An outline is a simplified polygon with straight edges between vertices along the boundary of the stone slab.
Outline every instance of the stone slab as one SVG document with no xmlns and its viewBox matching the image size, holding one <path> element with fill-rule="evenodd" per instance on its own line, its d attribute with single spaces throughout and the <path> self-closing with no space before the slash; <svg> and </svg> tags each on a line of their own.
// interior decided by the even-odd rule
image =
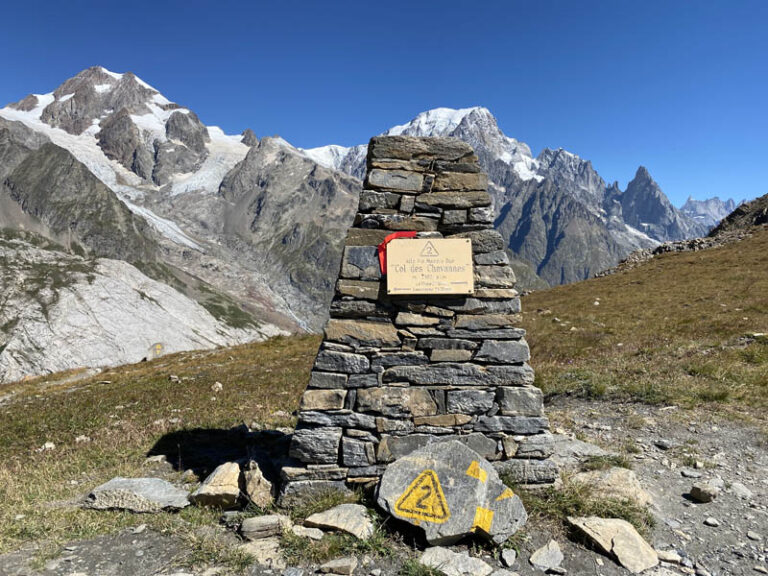
<svg viewBox="0 0 768 576">
<path fill-rule="evenodd" d="M 471 534 L 482 535 L 500 545 L 526 523 L 527 516 L 520 498 L 502 483 L 493 467 L 478 454 L 459 442 L 453 440 L 431 444 L 391 463 L 387 468 L 378 487 L 377 502 L 386 511 L 396 518 L 410 523 L 422 529 L 428 542 L 433 545 L 447 545 Z"/>
</svg>

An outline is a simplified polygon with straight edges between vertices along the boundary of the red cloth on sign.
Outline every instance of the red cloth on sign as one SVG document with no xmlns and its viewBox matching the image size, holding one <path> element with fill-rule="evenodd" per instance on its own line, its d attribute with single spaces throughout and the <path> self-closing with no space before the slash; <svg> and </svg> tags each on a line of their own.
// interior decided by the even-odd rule
<svg viewBox="0 0 768 576">
<path fill-rule="evenodd" d="M 393 240 L 399 238 L 414 238 L 418 235 L 416 231 L 400 231 L 387 235 L 383 242 L 378 245 L 378 256 L 380 265 L 381 273 L 386 275 L 387 271 L 386 248 L 388 243 Z"/>
</svg>

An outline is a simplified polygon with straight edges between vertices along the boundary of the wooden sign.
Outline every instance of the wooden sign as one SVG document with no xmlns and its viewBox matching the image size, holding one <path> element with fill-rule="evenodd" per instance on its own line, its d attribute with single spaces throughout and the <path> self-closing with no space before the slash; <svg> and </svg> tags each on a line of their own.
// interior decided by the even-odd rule
<svg viewBox="0 0 768 576">
<path fill-rule="evenodd" d="M 472 294 L 474 290 L 472 247 L 470 239 L 394 239 L 386 247 L 387 273 L 387 294 L 392 295 L 425 294 Z"/>
</svg>

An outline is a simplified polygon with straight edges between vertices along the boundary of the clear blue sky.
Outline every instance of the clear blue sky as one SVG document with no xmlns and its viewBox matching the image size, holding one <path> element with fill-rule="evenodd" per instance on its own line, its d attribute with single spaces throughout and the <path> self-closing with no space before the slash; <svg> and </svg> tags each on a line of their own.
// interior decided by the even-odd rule
<svg viewBox="0 0 768 576">
<path fill-rule="evenodd" d="M 0 102 L 16 101 L 29 92 L 47 92 L 83 68 L 99 64 L 117 72 L 132 71 L 170 98 L 196 111 L 203 121 L 235 134 L 250 126 L 259 136 L 279 134 L 298 147 L 364 143 L 373 135 L 433 107 L 487 106 L 495 115 L 505 133 L 528 143 L 536 154 L 544 147 L 562 147 L 589 159 L 607 181 L 619 180 L 623 187 L 642 163 L 678 206 L 687 195 L 749 198 L 768 192 L 765 170 L 768 155 L 768 1 L 653 0 L 421 1 L 241 1 L 127 2 L 70 0 L 66 2 L 6 2 L 2 10 L 3 30 L 0 40 Z"/>
</svg>

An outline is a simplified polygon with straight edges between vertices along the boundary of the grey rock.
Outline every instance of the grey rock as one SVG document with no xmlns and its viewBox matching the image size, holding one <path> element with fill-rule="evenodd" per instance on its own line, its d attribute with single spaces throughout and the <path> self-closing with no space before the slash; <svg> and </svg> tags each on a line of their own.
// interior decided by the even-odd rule
<svg viewBox="0 0 768 576">
<path fill-rule="evenodd" d="M 436 546 L 426 549 L 419 558 L 419 563 L 427 567 L 438 571 L 446 576 L 488 576 L 494 571 L 490 566 L 481 559 L 471 557 L 466 553 L 455 552 L 447 548 Z"/>
<path fill-rule="evenodd" d="M 554 452 L 554 440 L 551 434 L 545 433 L 525 437 L 518 442 L 515 453 L 515 457 L 520 458 L 538 459 L 549 458 Z"/>
<path fill-rule="evenodd" d="M 376 463 L 375 447 L 373 443 L 346 437 L 342 438 L 342 461 L 344 466 L 353 467 L 358 467 L 371 465 Z"/>
<path fill-rule="evenodd" d="M 730 486 L 730 491 L 736 496 L 742 499 L 747 500 L 753 499 L 754 493 L 741 482 L 733 482 Z"/>
<path fill-rule="evenodd" d="M 471 350 L 477 349 L 478 343 L 471 340 L 465 340 L 450 338 L 421 338 L 417 344 L 417 348 L 423 349 L 442 350 L 452 350 L 456 349 Z"/>
<path fill-rule="evenodd" d="M 247 540 L 256 540 L 282 534 L 284 530 L 290 529 L 292 524 L 290 518 L 286 516 L 278 514 L 267 514 L 269 515 L 258 516 L 247 518 L 243 521 L 240 527 L 240 534 Z"/>
<path fill-rule="evenodd" d="M 526 364 L 519 366 L 481 366 L 470 364 L 441 363 L 436 365 L 420 366 L 402 366 L 389 368 L 384 373 L 383 378 L 384 382 L 401 382 L 405 380 L 417 385 L 441 385 L 464 386 L 480 385 L 486 386 L 533 384 L 533 370 Z"/>
<path fill-rule="evenodd" d="M 381 273 L 376 246 L 347 246 L 344 250 L 342 258 L 341 277 L 348 279 L 367 280 L 379 280 L 381 277 Z"/>
<path fill-rule="evenodd" d="M 478 351 L 475 356 L 475 360 L 483 362 L 488 362 L 504 364 L 512 364 L 526 362 L 530 359 L 530 353 L 528 345 L 524 340 L 486 340 Z"/>
<path fill-rule="evenodd" d="M 622 519 L 607 519 L 595 517 L 588 517 L 580 518 L 568 517 L 568 523 L 583 534 L 601 550 L 616 559 L 618 563 L 633 573 L 639 573 L 658 565 L 659 561 L 657 553 L 637 532 L 631 524 Z"/>
<path fill-rule="evenodd" d="M 540 389 L 532 386 L 526 386 L 524 387 L 501 387 L 497 388 L 497 394 L 496 398 L 502 415 L 539 416 L 543 415 L 543 394 Z"/>
<path fill-rule="evenodd" d="M 371 363 L 372 368 L 387 368 L 400 365 L 424 365 L 429 363 L 429 358 L 422 352 L 385 352 L 373 356 Z"/>
<path fill-rule="evenodd" d="M 350 410 L 340 410 L 332 412 L 304 411 L 299 413 L 299 423 L 314 426 L 323 426 L 353 428 L 376 429 L 377 425 L 375 416 L 357 413 Z"/>
<path fill-rule="evenodd" d="M 368 146 L 368 153 L 371 159 L 395 159 L 410 160 L 414 158 L 435 160 L 456 161 L 473 157 L 473 151 L 470 145 L 455 139 L 433 138 L 416 138 L 409 136 L 372 137 Z"/>
<path fill-rule="evenodd" d="M 476 285 L 481 287 L 496 288 L 514 288 L 516 281 L 516 277 L 511 267 L 507 266 L 486 266 L 478 265 L 474 267 L 474 276 Z"/>
<path fill-rule="evenodd" d="M 326 325 L 324 332 L 327 341 L 338 342 L 350 345 L 356 349 L 362 347 L 399 347 L 401 342 L 396 329 L 391 323 L 363 320 L 339 319 L 331 318 Z M 366 366 L 366 362 L 359 358 L 344 358 L 344 365 L 348 367 L 353 363 L 357 371 L 359 366 Z M 335 359 L 329 361 L 339 362 Z M 346 371 L 342 369 L 340 373 Z"/>
<path fill-rule="evenodd" d="M 578 468 L 580 462 L 592 457 L 608 456 L 610 453 L 596 445 L 582 441 L 577 439 L 573 439 L 565 435 L 553 434 L 554 448 L 552 461 L 563 470 Z"/>
<path fill-rule="evenodd" d="M 445 334 L 451 338 L 474 339 L 481 340 L 490 339 L 494 339 L 498 340 L 503 339 L 518 340 L 525 336 L 525 330 L 516 328 L 508 328 L 504 329 L 479 330 L 463 329 L 449 329 Z"/>
<path fill-rule="evenodd" d="M 547 484 L 555 482 L 560 474 L 557 465 L 550 460 L 540 460 L 512 459 L 500 462 L 494 462 L 494 466 L 500 475 L 508 479 L 515 484 Z"/>
<path fill-rule="evenodd" d="M 690 491 L 691 498 L 700 503 L 707 503 L 713 501 L 720 494 L 720 488 L 712 482 L 700 482 L 694 484 Z"/>
<path fill-rule="evenodd" d="M 530 564 L 536 568 L 545 572 L 549 572 L 553 570 L 557 570 L 564 559 L 564 556 L 558 543 L 554 540 L 550 540 L 546 545 L 534 551 L 529 560 Z"/>
<path fill-rule="evenodd" d="M 378 486 L 377 503 L 395 517 L 423 528 L 429 544 L 448 544 L 472 533 L 480 534 L 499 544 L 505 541 L 525 523 L 527 515 L 519 498 L 502 483 L 493 467 L 477 453 L 455 440 L 430 444 L 389 464 Z"/>
<path fill-rule="evenodd" d="M 495 395 L 493 391 L 471 390 L 451 390 L 447 392 L 447 411 L 451 413 L 468 414 L 483 414 L 490 410 L 494 403 Z"/>
<path fill-rule="evenodd" d="M 369 212 L 384 209 L 394 209 L 399 206 L 402 195 L 388 192 L 378 192 L 371 190 L 363 190 L 360 195 L 358 211 L 363 212 Z"/>
<path fill-rule="evenodd" d="M 515 434 L 537 434 L 548 430 L 549 426 L 548 419 L 543 417 L 511 416 L 480 416 L 475 424 L 474 429 L 480 432 L 505 432 Z"/>
<path fill-rule="evenodd" d="M 352 374 L 364 373 L 368 370 L 370 366 L 368 358 L 362 355 L 358 354 L 330 351 L 323 350 L 318 353 L 315 363 L 315 368 L 319 370 L 323 370 L 331 372 L 338 372 Z"/>
<path fill-rule="evenodd" d="M 302 428 L 295 431 L 292 439 L 289 453 L 291 457 L 304 462 L 314 463 L 335 464 L 338 460 L 339 446 L 343 429 L 334 427 L 321 427 L 319 428 Z"/>
<path fill-rule="evenodd" d="M 311 374 L 308 388 L 331 389 L 337 389 L 344 388 L 347 382 L 348 375 L 344 374 L 313 371 Z"/>
<path fill-rule="evenodd" d="M 102 510 L 117 509 L 149 513 L 158 512 L 165 509 L 174 510 L 181 509 L 189 505 L 186 491 L 180 490 L 168 482 L 157 478 L 129 478 L 117 477 L 94 489 L 86 499 L 86 505 L 90 508 Z"/>
<path fill-rule="evenodd" d="M 190 501 L 197 505 L 215 507 L 226 509 L 234 507 L 239 499 L 241 491 L 241 473 L 239 464 L 235 462 L 227 462 L 218 466 L 189 497 Z"/>
<path fill-rule="evenodd" d="M 272 503 L 274 490 L 272 484 L 264 475 L 257 462 L 251 461 L 246 466 L 243 472 L 244 490 L 247 497 L 252 504 L 261 508 L 266 508 Z"/>
<path fill-rule="evenodd" d="M 424 183 L 424 178 L 422 174 L 412 172 L 396 170 L 386 170 L 374 169 L 368 172 L 365 182 L 365 186 L 377 189 L 389 189 L 401 191 L 418 192 L 422 190 Z"/>
<path fill-rule="evenodd" d="M 452 238 L 470 238 L 472 242 L 473 253 L 478 254 L 498 251 L 504 249 L 504 241 L 501 235 L 495 230 L 484 230 L 480 231 L 476 231 L 464 232 L 449 236 Z"/>
<path fill-rule="evenodd" d="M 474 254 L 474 264 L 488 266 L 486 265 L 505 265 L 509 264 L 509 258 L 507 252 L 503 250 L 479 254 Z"/>
<path fill-rule="evenodd" d="M 313 514 L 305 520 L 304 525 L 310 527 L 340 531 L 348 533 L 359 539 L 364 540 L 370 538 L 374 533 L 374 527 L 372 522 L 365 507 L 359 504 L 342 504 L 320 513 Z"/>
<path fill-rule="evenodd" d="M 515 550 L 511 548 L 507 548 L 502 550 L 501 555 L 501 559 L 505 567 L 512 567 L 516 561 L 517 557 L 517 554 Z"/>
<path fill-rule="evenodd" d="M 300 537 L 318 541 L 323 539 L 324 533 L 322 530 L 315 528 L 311 528 L 299 525 L 295 525 L 291 527 L 291 531 L 296 535 Z"/>
<path fill-rule="evenodd" d="M 330 492 L 337 492 L 346 497 L 353 495 L 352 491 L 347 487 L 344 481 L 338 480 L 301 480 L 297 481 L 286 482 L 282 487 L 278 501 L 278 505 L 283 508 L 293 508 L 326 495 Z"/>
<path fill-rule="evenodd" d="M 352 576 L 358 564 L 358 560 L 354 557 L 350 556 L 329 561 L 320 566 L 320 572 L 344 576 Z"/>
</svg>

